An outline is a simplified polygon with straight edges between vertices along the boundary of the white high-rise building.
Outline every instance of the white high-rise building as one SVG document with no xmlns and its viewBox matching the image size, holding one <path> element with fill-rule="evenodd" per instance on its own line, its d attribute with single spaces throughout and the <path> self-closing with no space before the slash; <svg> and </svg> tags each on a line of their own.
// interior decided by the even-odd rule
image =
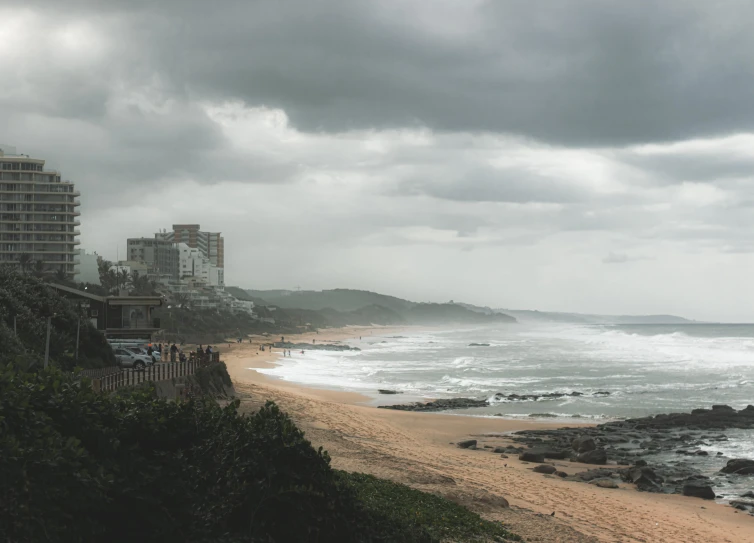
<svg viewBox="0 0 754 543">
<path fill-rule="evenodd" d="M 192 248 L 184 243 L 179 243 L 178 246 L 180 262 L 179 266 L 179 275 L 181 279 L 190 277 L 198 280 L 209 286 L 224 286 L 224 270 L 212 264 L 209 258 L 198 248 Z"/>
<path fill-rule="evenodd" d="M 45 169 L 45 160 L 17 154 L 15 148 L 0 144 L 0 264 L 12 264 L 24 270 L 51 273 L 62 271 L 68 278 L 73 278 L 78 260 L 79 213 L 76 209 L 79 205 L 78 194 L 73 183 L 61 180 L 61 172 Z"/>
</svg>

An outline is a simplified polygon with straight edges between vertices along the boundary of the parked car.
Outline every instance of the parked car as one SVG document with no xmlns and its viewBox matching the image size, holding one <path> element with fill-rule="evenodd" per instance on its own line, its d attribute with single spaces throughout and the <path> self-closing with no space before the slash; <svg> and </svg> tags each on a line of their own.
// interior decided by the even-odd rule
<svg viewBox="0 0 754 543">
<path fill-rule="evenodd" d="M 118 363 L 121 367 L 142 370 L 146 367 L 154 365 L 154 360 L 149 356 L 145 354 L 139 354 L 123 348 L 117 348 L 113 350 Z"/>
<path fill-rule="evenodd" d="M 142 355 L 149 356 L 147 348 L 140 346 L 129 346 L 125 349 L 133 353 Z M 161 360 L 161 353 L 157 350 L 153 348 L 152 356 L 155 361 Z"/>
</svg>

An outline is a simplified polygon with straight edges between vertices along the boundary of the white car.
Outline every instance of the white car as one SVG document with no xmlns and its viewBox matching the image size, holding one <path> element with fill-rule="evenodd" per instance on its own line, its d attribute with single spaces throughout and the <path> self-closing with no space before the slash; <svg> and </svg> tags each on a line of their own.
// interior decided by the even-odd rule
<svg viewBox="0 0 754 543">
<path fill-rule="evenodd" d="M 142 370 L 148 366 L 152 366 L 154 364 L 154 360 L 149 356 L 145 354 L 138 354 L 122 348 L 115 348 L 114 353 L 117 361 L 120 366 L 126 368 L 132 368 L 138 370 Z"/>
<path fill-rule="evenodd" d="M 125 349 L 135 354 L 143 355 L 145 356 L 149 356 L 147 348 L 139 346 L 126 346 Z M 161 353 L 157 350 L 153 349 L 152 356 L 156 362 L 157 361 L 161 360 Z"/>
</svg>

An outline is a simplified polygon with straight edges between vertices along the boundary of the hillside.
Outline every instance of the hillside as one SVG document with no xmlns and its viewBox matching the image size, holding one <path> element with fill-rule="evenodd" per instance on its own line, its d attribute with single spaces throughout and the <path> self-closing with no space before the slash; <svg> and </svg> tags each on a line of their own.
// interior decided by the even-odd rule
<svg viewBox="0 0 754 543">
<path fill-rule="evenodd" d="M 367 291 L 346 289 L 314 291 L 248 290 L 247 295 L 255 299 L 263 299 L 271 306 L 278 307 L 276 319 L 288 319 L 299 324 L 308 323 L 315 327 L 376 324 L 383 325 L 422 324 L 469 324 L 515 322 L 516 318 L 491 310 L 487 313 L 475 311 L 460 304 L 417 303 L 395 297 Z"/>
<path fill-rule="evenodd" d="M 471 310 L 456 304 L 417 304 L 405 313 L 405 315 L 408 321 L 415 324 L 446 324 L 469 323 L 484 323 L 503 322 L 512 323 L 517 321 L 514 317 L 500 313 L 494 313 L 489 315 Z"/>
<path fill-rule="evenodd" d="M 395 297 L 367 291 L 346 289 L 332 289 L 334 290 L 312 291 L 250 290 L 246 291 L 250 296 L 266 300 L 269 305 L 277 306 L 283 308 L 293 308 L 315 310 L 331 309 L 341 312 L 348 312 L 355 311 L 368 306 L 380 306 L 399 313 L 412 307 L 415 303 Z"/>
</svg>

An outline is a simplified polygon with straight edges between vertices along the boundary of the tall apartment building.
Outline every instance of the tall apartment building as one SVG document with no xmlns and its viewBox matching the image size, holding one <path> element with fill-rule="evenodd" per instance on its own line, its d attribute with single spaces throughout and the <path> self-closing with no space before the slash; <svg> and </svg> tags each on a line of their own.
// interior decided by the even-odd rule
<svg viewBox="0 0 754 543">
<path fill-rule="evenodd" d="M 145 238 L 129 238 L 127 241 L 127 256 L 129 261 L 141 262 L 147 265 L 147 274 L 155 279 L 159 281 L 166 280 L 177 280 L 179 276 L 180 257 L 178 248 L 173 242 L 161 239 Z"/>
<path fill-rule="evenodd" d="M 177 224 L 172 226 L 174 231 L 154 234 L 156 238 L 173 242 L 177 244 L 184 243 L 189 247 L 199 249 L 210 261 L 215 266 L 219 268 L 224 268 L 224 239 L 219 232 L 217 233 L 200 231 L 200 224 Z"/>
<path fill-rule="evenodd" d="M 180 255 L 180 275 L 182 279 L 189 278 L 194 278 L 204 283 L 209 286 L 224 286 L 224 269 L 214 265 L 210 261 L 199 248 L 191 248 L 184 242 L 177 244 Z"/>
<path fill-rule="evenodd" d="M 17 154 L 15 148 L 0 144 L 0 264 L 11 264 L 20 268 L 35 269 L 40 261 L 43 272 L 63 271 L 69 278 L 74 276 L 79 250 L 76 246 L 80 243 L 77 239 L 80 213 L 76 209 L 80 204 L 77 198 L 80 194 L 71 182 L 61 180 L 61 172 L 45 169 L 45 160 Z"/>
</svg>

